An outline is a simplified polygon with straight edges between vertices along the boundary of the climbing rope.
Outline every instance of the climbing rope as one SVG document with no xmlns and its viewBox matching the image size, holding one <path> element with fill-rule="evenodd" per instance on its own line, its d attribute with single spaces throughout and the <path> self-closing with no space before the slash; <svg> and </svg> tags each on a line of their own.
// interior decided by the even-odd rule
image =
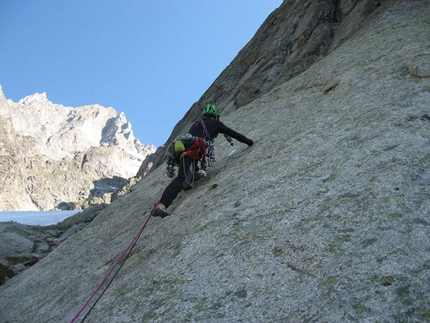
<svg viewBox="0 0 430 323">
<path fill-rule="evenodd" d="M 105 284 L 109 277 L 118 265 L 120 265 L 118 269 L 112 279 L 91 307 L 85 316 L 80 323 L 84 322 L 87 317 L 92 310 L 108 288 L 118 273 L 125 261 L 127 259 L 136 243 L 145 228 L 151 217 L 152 211 L 144 223 L 131 242 L 118 259 L 101 282 L 88 299 L 77 314 L 73 318 L 70 323 L 74 323 L 77 319 L 82 313 L 99 291 L 104 284 Z"/>
</svg>

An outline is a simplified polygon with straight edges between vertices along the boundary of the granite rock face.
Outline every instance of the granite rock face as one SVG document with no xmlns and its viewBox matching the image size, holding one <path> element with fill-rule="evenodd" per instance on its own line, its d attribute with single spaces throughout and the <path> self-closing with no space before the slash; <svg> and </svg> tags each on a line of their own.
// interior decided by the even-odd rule
<svg viewBox="0 0 430 323">
<path fill-rule="evenodd" d="M 130 177 L 135 176 L 144 158 L 156 150 L 154 146 L 141 144 L 134 136 L 130 124 L 123 113 L 118 114 L 113 108 L 107 108 L 97 105 L 90 105 L 77 108 L 67 107 L 50 102 L 45 93 L 30 95 L 16 103 L 6 99 L 0 87 L 0 135 L 2 144 L 0 148 L 0 210 L 31 210 L 72 209 L 84 207 L 91 203 L 110 202 L 110 194 Z"/>
<path fill-rule="evenodd" d="M 344 32 L 338 45 L 299 74 L 278 84 L 262 95 L 223 116 L 223 122 L 258 142 L 250 148 L 235 142 L 235 153 L 227 142 L 218 138 L 216 144 L 217 164 L 208 170 L 209 177 L 198 182 L 193 190 L 182 192 L 169 209 L 172 215 L 163 219 L 151 218 L 128 258 L 87 317 L 86 322 L 426 322 L 430 320 L 430 239 L 430 110 L 430 81 L 427 57 L 430 53 L 430 4 L 426 0 L 398 1 L 385 1 L 362 20 L 354 31 Z M 47 257 L 0 287 L 0 322 L 68 322 L 76 315 L 145 222 L 149 212 L 169 181 L 162 166 L 156 167 L 126 193 L 101 212 L 89 225 L 60 245 Z M 354 8 L 366 8 L 367 2 L 341 2 L 352 16 Z M 279 16 L 277 25 L 291 24 L 289 16 Z M 303 1 L 303 6 L 313 7 L 315 1 Z M 282 6 L 296 2 L 285 0 Z M 269 19 L 279 13 L 279 8 Z"/>
<path fill-rule="evenodd" d="M 153 165 L 158 165 L 164 161 L 167 145 L 176 137 L 187 132 L 190 123 L 200 116 L 203 107 L 207 102 L 215 103 L 219 106 L 223 117 L 271 90 L 278 85 L 289 80 L 307 69 L 313 64 L 328 54 L 356 31 L 373 12 L 381 6 L 381 0 L 350 0 L 346 1 L 334 0 L 329 1 L 323 0 L 307 1 L 285 0 L 280 7 L 269 16 L 250 41 L 238 54 L 196 103 L 191 108 L 174 129 L 165 146 L 158 149 L 155 155 L 151 155 L 141 166 L 138 174 L 143 174 Z M 386 1 L 387 6 L 391 1 Z"/>
</svg>

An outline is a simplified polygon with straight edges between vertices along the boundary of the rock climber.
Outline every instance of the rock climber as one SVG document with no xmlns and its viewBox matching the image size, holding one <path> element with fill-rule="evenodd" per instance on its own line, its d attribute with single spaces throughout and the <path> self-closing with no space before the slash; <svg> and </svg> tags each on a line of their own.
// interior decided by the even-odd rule
<svg viewBox="0 0 430 323">
<path fill-rule="evenodd" d="M 167 211 L 167 209 L 178 195 L 181 190 L 186 190 L 191 189 L 193 183 L 198 170 L 198 160 L 202 161 L 207 151 L 208 145 L 212 145 L 214 139 L 220 133 L 235 139 L 251 147 L 256 141 L 252 140 L 228 127 L 219 120 L 220 112 L 218 108 L 215 104 L 210 103 L 205 105 L 203 111 L 201 119 L 192 125 L 187 136 L 194 138 L 193 144 L 180 154 L 179 163 L 178 175 L 165 189 L 159 201 L 155 206 L 152 212 L 152 216 L 163 218 L 170 215 Z"/>
</svg>

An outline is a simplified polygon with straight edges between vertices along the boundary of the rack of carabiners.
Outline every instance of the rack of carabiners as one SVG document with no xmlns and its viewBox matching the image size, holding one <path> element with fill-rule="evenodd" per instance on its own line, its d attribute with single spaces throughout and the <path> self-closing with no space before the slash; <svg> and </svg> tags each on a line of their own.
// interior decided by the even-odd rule
<svg viewBox="0 0 430 323">
<path fill-rule="evenodd" d="M 177 152 L 175 149 L 175 141 L 169 148 L 169 153 L 167 162 L 166 173 L 169 178 L 173 178 L 175 175 L 175 168 L 178 163 L 177 156 Z M 216 161 L 214 148 L 213 141 L 207 140 L 209 141 L 205 141 L 206 147 L 206 157 L 205 164 L 200 166 L 202 166 L 202 170 L 206 170 L 206 167 L 213 167 Z M 233 145 L 232 138 L 228 135 L 224 135 L 225 139 L 229 142 L 232 147 Z"/>
</svg>

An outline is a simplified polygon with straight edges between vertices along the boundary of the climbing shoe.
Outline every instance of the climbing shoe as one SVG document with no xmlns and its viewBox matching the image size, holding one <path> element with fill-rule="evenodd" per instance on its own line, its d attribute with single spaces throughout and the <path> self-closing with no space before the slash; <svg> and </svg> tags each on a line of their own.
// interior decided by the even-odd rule
<svg viewBox="0 0 430 323">
<path fill-rule="evenodd" d="M 163 218 L 168 216 L 171 214 L 169 214 L 164 206 L 159 206 L 153 211 L 152 216 L 157 217 L 159 217 Z"/>
</svg>

